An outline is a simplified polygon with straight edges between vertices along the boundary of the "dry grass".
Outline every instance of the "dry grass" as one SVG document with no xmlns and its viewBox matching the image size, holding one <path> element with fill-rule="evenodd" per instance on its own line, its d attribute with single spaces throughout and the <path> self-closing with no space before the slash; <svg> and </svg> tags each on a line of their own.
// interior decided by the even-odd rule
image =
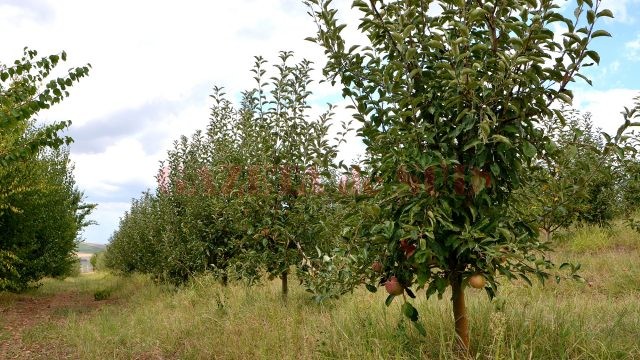
<svg viewBox="0 0 640 360">
<path fill-rule="evenodd" d="M 360 290 L 339 300 L 319 305 L 312 302 L 307 294 L 294 286 L 285 305 L 281 300 L 277 281 L 250 288 L 237 284 L 223 287 L 209 277 L 196 278 L 189 286 L 179 289 L 159 286 L 140 276 L 124 279 L 108 276 L 100 278 L 96 276 L 74 284 L 91 292 L 110 287 L 117 302 L 87 316 L 73 312 L 67 314 L 62 326 L 39 325 L 24 333 L 23 341 L 42 347 L 44 343 L 64 350 L 70 358 L 89 359 L 251 359 L 452 359 L 453 321 L 448 300 L 425 299 L 423 294 L 415 301 L 428 335 L 422 338 L 401 316 L 398 301 L 389 308 L 384 306 L 384 293 L 373 294 Z M 473 352 L 480 359 L 640 359 L 640 343 L 638 339 L 640 324 L 640 235 L 621 229 L 610 230 L 604 244 L 594 228 L 564 239 L 556 258 L 582 262 L 584 283 L 570 281 L 527 287 L 520 284 L 504 284 L 497 299 L 489 301 L 481 291 L 467 290 Z M 46 282 L 39 291 L 44 294 L 57 293 L 73 283 Z"/>
</svg>

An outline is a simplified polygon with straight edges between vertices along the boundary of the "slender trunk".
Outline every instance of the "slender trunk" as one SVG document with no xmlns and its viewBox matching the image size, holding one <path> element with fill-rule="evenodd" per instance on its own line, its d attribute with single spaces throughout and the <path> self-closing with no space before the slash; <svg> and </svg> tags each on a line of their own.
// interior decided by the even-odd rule
<svg viewBox="0 0 640 360">
<path fill-rule="evenodd" d="M 221 284 L 226 287 L 228 284 L 228 275 L 226 271 L 221 275 Z"/>
<path fill-rule="evenodd" d="M 469 355 L 469 330 L 468 317 L 467 317 L 463 284 L 461 275 L 458 274 L 453 277 L 451 282 L 452 290 L 452 295 L 453 311 L 455 323 L 456 339 L 454 346 L 455 353 L 466 359 Z"/>
<path fill-rule="evenodd" d="M 288 271 L 284 270 L 281 275 L 282 289 L 282 296 L 283 300 L 287 301 L 288 289 Z"/>
</svg>

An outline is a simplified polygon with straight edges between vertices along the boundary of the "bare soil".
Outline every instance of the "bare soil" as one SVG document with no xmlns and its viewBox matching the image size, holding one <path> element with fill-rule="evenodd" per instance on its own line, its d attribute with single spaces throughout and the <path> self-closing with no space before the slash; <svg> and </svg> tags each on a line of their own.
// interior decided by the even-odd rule
<svg viewBox="0 0 640 360">
<path fill-rule="evenodd" d="M 0 359 L 68 359 L 73 358 L 68 351 L 55 342 L 55 339 L 44 339 L 36 341 L 25 341 L 24 336 L 29 330 L 40 325 L 61 325 L 68 321 L 69 314 L 75 314 L 81 316 L 86 316 L 114 300 L 95 301 L 92 294 L 73 292 L 65 292 L 45 296 L 19 295 L 13 296 L 6 301 L 0 302 Z"/>
</svg>

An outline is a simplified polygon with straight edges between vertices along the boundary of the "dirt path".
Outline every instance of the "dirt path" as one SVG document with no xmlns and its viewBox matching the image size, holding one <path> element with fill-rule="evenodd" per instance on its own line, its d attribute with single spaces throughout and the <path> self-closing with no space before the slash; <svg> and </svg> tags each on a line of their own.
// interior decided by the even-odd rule
<svg viewBox="0 0 640 360">
<path fill-rule="evenodd" d="M 111 301 L 95 301 L 91 294 L 72 292 L 65 292 L 52 295 L 42 296 L 19 295 L 12 299 L 6 304 L 0 303 L 0 359 L 49 359 L 70 358 L 65 350 L 47 340 L 24 344 L 23 337 L 25 331 L 39 325 L 51 322 L 62 325 L 70 314 L 86 315 L 91 313 L 110 302 Z"/>
</svg>

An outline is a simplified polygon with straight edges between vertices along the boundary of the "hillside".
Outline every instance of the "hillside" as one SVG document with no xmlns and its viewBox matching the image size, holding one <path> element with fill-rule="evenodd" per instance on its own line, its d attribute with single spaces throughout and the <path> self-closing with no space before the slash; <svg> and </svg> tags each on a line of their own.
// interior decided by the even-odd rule
<svg viewBox="0 0 640 360">
<path fill-rule="evenodd" d="M 84 242 L 77 245 L 77 252 L 80 253 L 88 253 L 92 254 L 100 252 L 105 250 L 106 246 L 106 245 L 102 244 L 88 243 Z"/>
</svg>

